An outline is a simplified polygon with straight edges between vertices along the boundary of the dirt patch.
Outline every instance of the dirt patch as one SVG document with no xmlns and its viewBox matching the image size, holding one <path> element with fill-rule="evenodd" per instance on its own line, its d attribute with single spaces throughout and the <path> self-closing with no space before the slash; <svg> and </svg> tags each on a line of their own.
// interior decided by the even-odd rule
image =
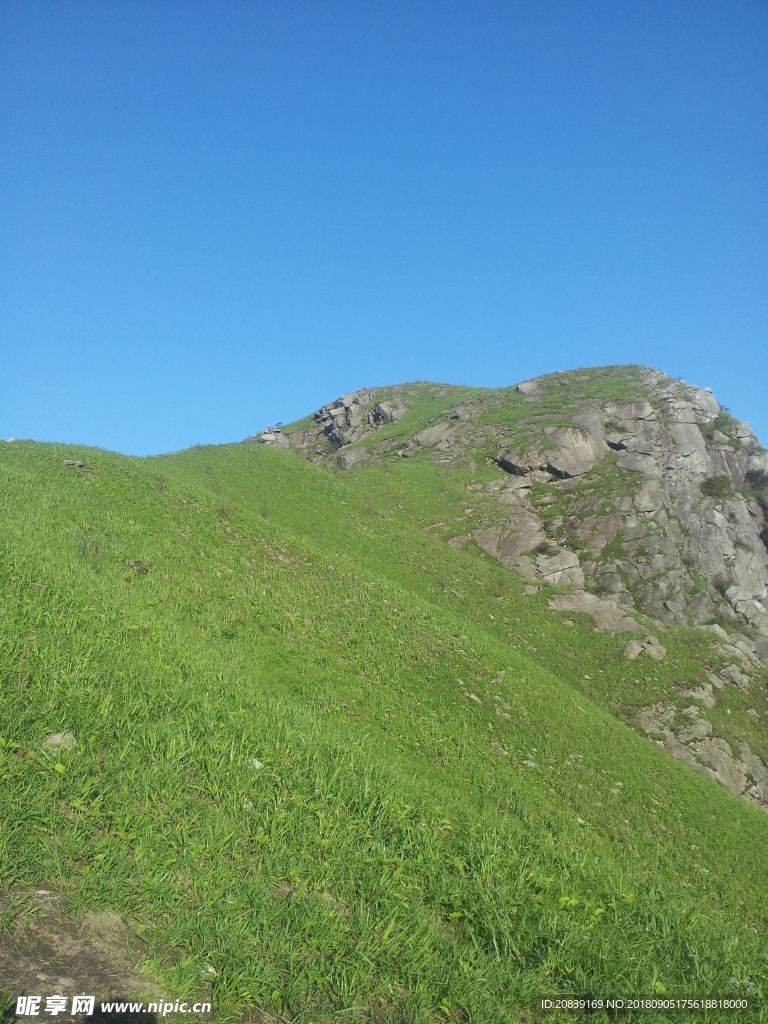
<svg viewBox="0 0 768 1024">
<path fill-rule="evenodd" d="M 156 1000 L 163 995 L 156 983 L 138 971 L 136 965 L 141 955 L 135 936 L 117 913 L 89 911 L 78 917 L 69 912 L 66 898 L 50 888 L 27 889 L 13 886 L 10 891 L 0 893 L 0 994 L 11 1000 L 10 1020 L 18 997 L 24 995 L 42 996 L 41 1015 L 44 1011 L 46 996 L 66 996 L 70 1008 L 72 996 L 95 996 L 97 1003 L 102 999 Z M 150 1022 L 153 1014 L 141 1013 L 142 1021 Z M 109 1018 L 115 1021 L 119 1015 L 112 1013 Z"/>
</svg>

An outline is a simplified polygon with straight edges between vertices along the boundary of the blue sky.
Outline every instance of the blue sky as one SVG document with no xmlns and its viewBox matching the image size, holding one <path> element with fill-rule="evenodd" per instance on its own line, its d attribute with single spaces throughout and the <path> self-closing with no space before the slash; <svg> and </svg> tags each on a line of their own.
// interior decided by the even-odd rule
<svg viewBox="0 0 768 1024">
<path fill-rule="evenodd" d="M 291 421 L 348 390 L 418 378 L 497 387 L 558 369 L 623 362 L 644 362 L 713 391 L 768 444 L 768 6 L 761 0 L 471 0 L 302 0 L 3 0 L 0 20 L 0 435 L 83 443 L 140 455 L 240 439 L 275 420 Z"/>
</svg>

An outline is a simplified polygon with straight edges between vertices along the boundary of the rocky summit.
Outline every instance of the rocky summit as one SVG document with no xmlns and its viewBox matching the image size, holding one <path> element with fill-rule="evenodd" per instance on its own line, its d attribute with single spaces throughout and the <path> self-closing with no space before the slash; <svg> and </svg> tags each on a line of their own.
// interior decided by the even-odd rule
<svg viewBox="0 0 768 1024">
<path fill-rule="evenodd" d="M 469 540 L 532 583 L 570 587 L 571 599 L 559 598 L 559 607 L 592 612 L 600 625 L 633 627 L 622 611 L 636 610 L 663 624 L 722 626 L 729 634 L 746 629 L 742 642 L 768 662 L 768 455 L 749 427 L 720 405 L 710 389 L 696 387 L 650 368 L 627 366 L 556 373 L 501 389 L 456 388 L 426 383 L 363 390 L 346 394 L 280 434 L 262 433 L 256 440 L 293 447 L 316 463 L 332 459 L 344 470 L 380 461 L 422 456 L 445 466 L 491 463 L 501 471 L 496 479 L 479 485 L 505 508 L 504 517 L 465 526 L 454 547 Z M 409 416 L 426 394 L 439 401 L 426 425 L 410 432 Z"/>
<path fill-rule="evenodd" d="M 720 405 L 712 391 L 642 366 L 618 366 L 556 373 L 500 389 L 461 388 L 424 382 L 350 392 L 279 433 L 273 427 L 250 440 L 295 450 L 313 462 L 348 471 L 411 459 L 461 471 L 471 496 L 452 524 L 438 521 L 423 528 L 455 549 L 490 556 L 525 580 L 527 595 L 545 593 L 550 611 L 591 615 L 597 631 L 635 634 L 623 649 L 625 659 L 662 660 L 667 650 L 654 634 L 677 626 L 709 630 L 711 654 L 704 680 L 695 685 L 681 680 L 676 690 L 685 707 L 663 702 L 644 703 L 642 695 L 628 721 L 670 754 L 768 812 L 768 767 L 750 747 L 743 732 L 721 723 L 719 736 L 703 713 L 719 704 L 729 686 L 748 694 L 768 661 L 768 456 L 749 426 Z"/>
</svg>

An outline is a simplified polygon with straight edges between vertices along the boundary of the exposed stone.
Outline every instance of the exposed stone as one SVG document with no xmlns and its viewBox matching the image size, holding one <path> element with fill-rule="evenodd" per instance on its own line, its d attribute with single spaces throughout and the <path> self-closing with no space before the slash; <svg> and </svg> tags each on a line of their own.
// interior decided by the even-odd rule
<svg viewBox="0 0 768 1024">
<path fill-rule="evenodd" d="M 559 427 L 549 432 L 549 437 L 557 446 L 556 451 L 548 453 L 546 469 L 557 477 L 568 477 L 579 476 L 587 472 L 598 462 L 605 450 L 602 434 L 578 427 Z"/>
<path fill-rule="evenodd" d="M 639 622 L 623 613 L 614 603 L 602 600 L 593 594 L 584 592 L 571 595 L 556 595 L 549 602 L 549 607 L 557 611 L 584 612 L 592 616 L 596 623 L 597 629 L 601 631 L 622 632 L 642 632 L 643 628 Z"/>
<path fill-rule="evenodd" d="M 448 539 L 448 544 L 457 550 L 461 550 L 469 540 L 469 535 L 457 535 Z"/>
<path fill-rule="evenodd" d="M 452 434 L 452 427 L 447 423 L 443 422 L 427 428 L 415 434 L 412 440 L 422 447 L 429 447 L 445 440 Z"/>
<path fill-rule="evenodd" d="M 649 636 L 642 642 L 635 640 L 630 640 L 623 651 L 624 656 L 630 660 L 634 660 L 642 654 L 646 654 L 654 660 L 660 660 L 664 658 L 666 654 L 666 650 L 655 637 Z"/>
<path fill-rule="evenodd" d="M 71 731 L 58 732 L 47 737 L 43 744 L 44 749 L 51 754 L 55 753 L 60 748 L 71 750 L 77 745 L 77 740 Z"/>
<path fill-rule="evenodd" d="M 643 653 L 643 644 L 636 640 L 630 640 L 623 650 L 623 655 L 630 660 L 634 660 Z"/>
<path fill-rule="evenodd" d="M 699 717 L 698 707 L 690 707 L 680 714 L 671 703 L 659 703 L 641 709 L 637 717 L 646 734 L 653 738 L 664 736 L 663 740 L 657 740 L 667 753 L 726 786 L 732 792 L 768 812 L 768 769 L 746 743 L 741 743 L 741 758 L 736 758 L 730 744 L 724 739 L 712 736 L 712 723 Z"/>
<path fill-rule="evenodd" d="M 360 446 L 355 448 L 347 448 L 338 454 L 336 458 L 338 464 L 341 469 L 346 470 L 351 469 L 359 465 L 366 460 L 368 456 L 366 450 Z"/>
<path fill-rule="evenodd" d="M 372 420 L 375 425 L 396 423 L 408 409 L 400 399 L 396 399 L 389 401 L 379 402 L 374 406 L 372 414 Z"/>
<path fill-rule="evenodd" d="M 411 437 L 390 438 L 373 448 L 372 459 L 411 455 L 432 447 L 431 461 L 441 466 L 468 465 L 473 453 L 496 443 L 496 462 L 507 474 L 485 488 L 505 509 L 504 521 L 472 531 L 481 549 L 537 586 L 552 583 L 592 588 L 611 598 L 612 614 L 626 620 L 623 608 L 635 608 L 661 623 L 711 625 L 716 619 L 758 635 L 763 642 L 750 653 L 768 663 L 768 551 L 760 536 L 768 520 L 768 502 L 738 494 L 749 471 L 768 471 L 768 453 L 762 450 L 747 423 L 714 431 L 712 425 L 721 410 L 712 392 L 646 369 L 636 379 L 636 401 L 616 401 L 578 395 L 580 374 L 559 374 L 519 384 L 519 393 L 531 397 L 530 416 L 524 421 L 489 423 L 487 413 L 505 400 L 490 393 L 460 401 Z M 304 449 L 314 445 L 313 458 L 340 457 L 342 450 L 355 447 L 367 434 L 400 418 L 420 388 L 350 392 L 317 412 L 313 426 L 291 434 L 290 444 Z M 602 476 L 603 454 L 610 451 L 627 486 L 610 501 L 589 489 Z M 553 389 L 570 388 L 565 415 L 574 425 L 552 426 L 552 409 L 543 406 Z M 701 491 L 702 480 L 718 474 L 728 478 L 735 494 L 718 502 Z M 563 514 L 547 518 L 543 511 L 546 500 L 567 502 Z M 550 484 L 549 495 L 530 489 L 541 483 Z M 357 464 L 360 454 L 341 460 L 346 465 Z M 718 674 L 720 685 L 739 684 Z M 535 506 L 527 498 L 536 491 L 540 494 Z M 440 385 L 423 389 L 451 393 Z"/>
<path fill-rule="evenodd" d="M 712 707 L 716 706 L 717 701 L 714 695 L 713 688 L 711 682 L 698 687 L 683 691 L 683 695 L 694 698 L 703 702 L 708 707 Z"/>
</svg>

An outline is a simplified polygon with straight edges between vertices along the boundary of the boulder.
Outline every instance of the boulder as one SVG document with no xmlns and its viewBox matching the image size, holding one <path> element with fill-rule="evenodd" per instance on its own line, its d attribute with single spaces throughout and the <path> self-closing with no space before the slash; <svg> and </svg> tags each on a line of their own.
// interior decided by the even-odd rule
<svg viewBox="0 0 768 1024">
<path fill-rule="evenodd" d="M 704 389 L 696 389 L 691 399 L 691 404 L 698 417 L 705 422 L 709 422 L 715 419 L 720 411 L 720 406 L 709 388 Z"/>
<path fill-rule="evenodd" d="M 447 439 L 453 430 L 447 422 L 442 422 L 424 429 L 415 434 L 412 439 L 418 445 L 424 447 L 432 446 Z"/>
<path fill-rule="evenodd" d="M 403 416 L 407 409 L 404 403 L 399 399 L 395 399 L 390 401 L 378 402 L 373 408 L 372 415 L 374 426 L 387 425 L 395 422 Z"/>
<path fill-rule="evenodd" d="M 336 456 L 337 463 L 341 469 L 346 470 L 351 469 L 359 465 L 367 459 L 368 454 L 364 447 L 353 447 L 351 448 L 346 448 Z"/>
<path fill-rule="evenodd" d="M 538 391 L 538 384 L 534 381 L 526 381 L 517 385 L 517 391 L 524 395 L 529 395 Z"/>
<path fill-rule="evenodd" d="M 624 656 L 630 660 L 634 660 L 643 653 L 643 645 L 637 640 L 634 639 L 629 641 L 622 652 Z"/>
<path fill-rule="evenodd" d="M 623 654 L 630 660 L 634 660 L 642 654 L 646 654 L 654 660 L 662 660 L 666 654 L 666 650 L 654 636 L 648 636 L 645 641 L 640 642 L 635 640 L 630 641 L 624 649 Z"/>
<path fill-rule="evenodd" d="M 533 458 L 528 454 L 523 455 L 512 449 L 509 450 L 500 455 L 497 460 L 500 467 L 505 471 L 514 475 L 529 475 L 538 465 L 538 459 Z"/>
<path fill-rule="evenodd" d="M 549 432 L 549 437 L 557 446 L 556 450 L 547 454 L 547 468 L 553 475 L 563 478 L 583 475 L 597 463 L 606 449 L 602 436 L 592 431 L 577 427 L 559 427 Z"/>
</svg>

